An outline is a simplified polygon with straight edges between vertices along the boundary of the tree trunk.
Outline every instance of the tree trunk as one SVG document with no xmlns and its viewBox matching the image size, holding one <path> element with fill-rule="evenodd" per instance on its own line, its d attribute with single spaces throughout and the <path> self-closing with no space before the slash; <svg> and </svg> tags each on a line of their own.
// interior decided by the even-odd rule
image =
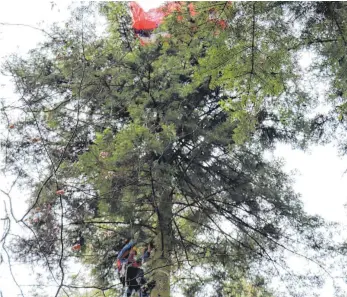
<svg viewBox="0 0 347 297">
<path fill-rule="evenodd" d="M 151 297 L 170 297 L 170 286 L 171 260 L 172 238 L 171 234 L 172 210 L 172 191 L 164 195 L 160 199 L 158 205 L 158 210 L 157 214 L 158 216 L 157 235 L 155 239 L 155 251 L 151 263 L 152 276 L 151 278 L 156 281 L 156 286 L 151 293 Z"/>
</svg>

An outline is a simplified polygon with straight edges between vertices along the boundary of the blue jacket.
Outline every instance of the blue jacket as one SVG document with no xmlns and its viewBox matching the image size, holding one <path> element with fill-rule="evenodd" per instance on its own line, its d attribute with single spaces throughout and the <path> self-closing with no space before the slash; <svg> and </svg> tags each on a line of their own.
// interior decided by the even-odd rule
<svg viewBox="0 0 347 297">
<path fill-rule="evenodd" d="M 124 246 L 118 254 L 117 259 L 121 261 L 121 263 L 126 263 L 128 261 L 128 257 L 123 258 L 123 255 L 133 247 L 136 243 L 136 241 L 131 240 L 129 243 Z M 143 263 L 150 257 L 150 251 L 149 253 L 147 249 L 146 250 L 141 257 L 141 259 Z"/>
<path fill-rule="evenodd" d="M 135 241 L 130 241 L 129 243 L 124 246 L 118 254 L 117 259 L 121 260 L 122 262 L 127 261 L 127 256 L 126 258 L 122 258 L 125 252 L 131 249 L 136 243 Z"/>
</svg>

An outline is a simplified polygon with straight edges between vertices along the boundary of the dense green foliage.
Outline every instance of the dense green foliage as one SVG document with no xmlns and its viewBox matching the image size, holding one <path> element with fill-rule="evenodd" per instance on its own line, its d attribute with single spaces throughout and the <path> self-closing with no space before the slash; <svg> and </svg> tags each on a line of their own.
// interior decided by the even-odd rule
<svg viewBox="0 0 347 297">
<path fill-rule="evenodd" d="M 307 215 L 297 193 L 293 191 L 291 178 L 283 172 L 281 161 L 265 159 L 264 153 L 275 148 L 277 142 L 288 142 L 295 146 L 304 146 L 321 132 L 320 117 L 310 120 L 307 113 L 318 103 L 305 92 L 298 60 L 299 50 L 312 44 L 324 62 L 314 67 L 323 67 L 328 64 L 334 90 L 345 92 L 343 59 L 339 66 L 333 61 L 344 58 L 343 14 L 345 5 L 338 6 L 339 17 L 336 24 L 341 32 L 334 37 L 331 29 L 322 36 L 329 15 L 316 21 L 301 13 L 307 10 L 314 14 L 327 14 L 317 9 L 331 4 L 301 4 L 277 2 L 195 3 L 198 14 L 194 19 L 184 12 L 178 22 L 176 13 L 170 16 L 159 30 L 169 32 L 172 37 L 159 39 L 156 43 L 142 47 L 133 35 L 126 4 L 108 2 L 98 7 L 107 20 L 107 33 L 97 33 L 91 20 L 96 12 L 93 5 L 76 10 L 64 28 L 54 27 L 47 41 L 24 58 L 15 56 L 4 63 L 3 71 L 12 76 L 21 102 L 21 115 L 5 142 L 6 151 L 5 170 L 19 176 L 23 184 L 33 186 L 28 213 L 17 221 L 31 230 L 30 236 L 16 240 L 13 250 L 18 258 L 42 265 L 57 276 L 58 293 L 65 294 L 79 286 L 96 290 L 87 296 L 118 296 L 120 288 L 114 270 L 115 252 L 122 237 L 135 237 L 141 246 L 154 239 L 156 250 L 147 269 L 149 277 L 159 281 L 152 295 L 166 297 L 178 287 L 185 296 L 209 296 L 209 288 L 213 288 L 210 296 L 273 296 L 267 286 L 276 277 L 288 286 L 287 293 L 296 296 L 321 283 L 326 270 L 321 263 L 340 252 L 327 235 L 327 226 L 321 218 Z M 67 283 L 71 259 L 76 259 L 92 272 L 93 285 L 76 275 Z M 290 16 L 300 19 L 313 40 L 336 38 L 335 48 L 328 43 L 308 41 L 291 26 Z M 317 270 L 294 272 L 286 261 L 288 255 L 300 257 L 314 264 Z M 229 25 L 224 31 L 216 23 L 205 21 L 212 6 Z M 71 251 L 74 239 L 81 231 L 87 243 L 78 254 Z M 44 213 L 41 223 L 35 224 L 26 220 L 37 211 Z M 3 106 L 2 113 L 7 114 L 10 107 Z"/>
</svg>

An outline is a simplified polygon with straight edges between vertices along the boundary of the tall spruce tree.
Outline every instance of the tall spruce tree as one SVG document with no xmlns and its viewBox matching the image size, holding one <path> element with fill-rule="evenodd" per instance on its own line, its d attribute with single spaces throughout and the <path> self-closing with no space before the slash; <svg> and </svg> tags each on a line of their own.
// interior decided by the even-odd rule
<svg viewBox="0 0 347 297">
<path fill-rule="evenodd" d="M 90 22 L 93 9 L 89 6 L 77 10 L 65 28 L 54 27 L 47 42 L 31 52 L 28 58 L 14 57 L 5 62 L 3 70 L 12 77 L 20 97 L 22 117 L 16 123 L 7 122 L 11 132 L 5 143 L 6 150 L 5 169 L 14 173 L 34 188 L 26 215 L 16 220 L 30 230 L 31 236 L 19 239 L 13 249 L 17 257 L 46 266 L 58 284 L 57 294 L 65 294 L 77 287 L 92 288 L 116 297 L 114 265 L 117 245 L 122 237 L 135 237 L 140 245 L 153 240 L 156 246 L 146 273 L 158 283 L 151 296 L 169 297 L 176 282 L 186 296 L 208 295 L 207 288 L 212 287 L 211 296 L 232 296 L 245 292 L 267 296 L 266 283 L 277 275 L 295 282 L 296 287 L 286 291 L 294 296 L 321 281 L 321 273 L 293 273 L 285 259 L 288 253 L 309 261 L 326 273 L 322 261 L 337 251 L 324 234 L 326 225 L 320 217 L 306 215 L 299 197 L 291 187 L 291 178 L 283 172 L 279 161 L 269 161 L 264 158 L 264 151 L 273 149 L 276 142 L 284 141 L 300 145 L 306 128 L 305 113 L 311 102 L 301 88 L 295 53 L 287 49 L 297 45 L 297 38 L 289 28 L 283 6 L 269 2 L 225 3 L 196 3 L 197 16 L 192 16 L 184 10 L 173 13 L 159 29 L 170 33 L 170 38 L 160 38 L 153 44 L 142 47 L 131 31 L 129 12 L 126 3 L 109 3 L 101 4 L 100 10 L 107 20 L 108 32 L 98 35 Z M 66 283 L 67 262 L 76 256 L 87 267 L 92 267 L 94 284 Z M 71 251 L 74 239 L 82 233 L 86 243 L 78 254 Z M 214 14 L 228 23 L 227 29 L 208 19 L 212 8 Z M 37 223 L 27 219 L 39 212 L 41 216 Z M 39 166 L 38 174 L 33 174 L 33 165 Z M 4 115 L 9 107 L 3 106 Z"/>
</svg>

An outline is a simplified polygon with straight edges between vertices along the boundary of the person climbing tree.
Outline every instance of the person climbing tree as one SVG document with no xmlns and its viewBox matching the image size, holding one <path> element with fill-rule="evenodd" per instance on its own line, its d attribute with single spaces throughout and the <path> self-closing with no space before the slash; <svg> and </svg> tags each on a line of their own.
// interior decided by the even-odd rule
<svg viewBox="0 0 347 297">
<path fill-rule="evenodd" d="M 121 281 L 123 285 L 123 287 L 127 286 L 125 296 L 130 297 L 134 291 L 138 293 L 139 297 L 145 297 L 149 296 L 150 292 L 155 286 L 155 280 L 148 283 L 144 277 L 144 271 L 140 268 L 143 263 L 148 259 L 153 248 L 153 244 L 151 243 L 145 248 L 143 249 L 143 253 L 137 257 L 137 248 L 135 247 L 136 241 L 132 240 L 133 241 L 126 241 L 126 243 L 118 254 L 117 259 L 117 263 L 118 273 Z"/>
</svg>

